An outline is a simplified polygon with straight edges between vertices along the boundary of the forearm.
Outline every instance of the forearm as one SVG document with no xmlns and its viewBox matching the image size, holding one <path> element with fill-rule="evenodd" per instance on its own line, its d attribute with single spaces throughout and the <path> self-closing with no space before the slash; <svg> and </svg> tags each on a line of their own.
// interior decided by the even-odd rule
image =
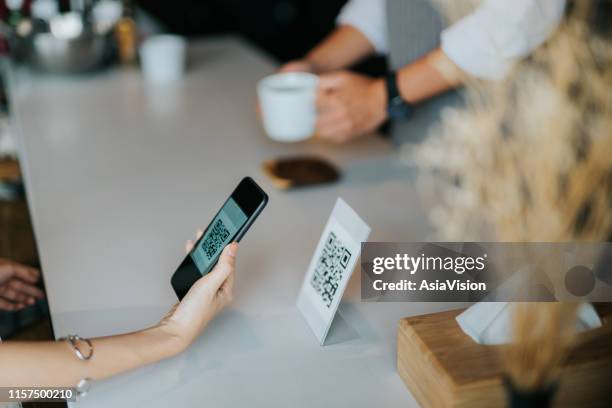
<svg viewBox="0 0 612 408">
<path fill-rule="evenodd" d="M 141 331 L 122 335 L 92 339 L 94 351 L 92 358 L 86 361 L 79 360 L 70 345 L 66 341 L 50 342 L 5 342 L 0 344 L 0 386 L 74 386 L 83 378 L 101 379 L 125 371 L 130 370 L 172 356 L 181 350 L 181 346 L 159 328 L 152 328 Z M 80 349 L 86 354 L 88 347 L 84 342 L 78 342 Z"/>
<path fill-rule="evenodd" d="M 436 49 L 422 58 L 398 71 L 398 76 L 397 80 L 400 93 L 403 99 L 411 103 L 416 103 L 430 98 L 454 88 L 465 82 L 466 75 L 445 55 L 441 49 Z"/>
<path fill-rule="evenodd" d="M 313 67 L 316 73 L 321 73 L 346 68 L 356 63 L 366 57 L 374 53 L 374 47 L 369 41 L 360 31 L 353 27 L 348 25 L 342 25 L 336 29 L 325 39 L 317 46 L 306 55 L 305 60 L 309 62 Z"/>
</svg>

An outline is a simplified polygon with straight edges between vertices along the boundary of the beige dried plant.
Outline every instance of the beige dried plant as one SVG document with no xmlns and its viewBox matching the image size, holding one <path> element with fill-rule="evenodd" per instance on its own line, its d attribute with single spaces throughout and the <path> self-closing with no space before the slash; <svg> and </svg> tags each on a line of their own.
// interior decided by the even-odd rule
<svg viewBox="0 0 612 408">
<path fill-rule="evenodd" d="M 474 82 L 467 86 L 468 108 L 445 111 L 441 123 L 423 145 L 409 147 L 404 154 L 408 161 L 422 169 L 421 185 L 426 193 L 433 223 L 441 239 L 453 241 L 480 240 L 535 242 L 579 241 L 612 241 L 612 38 L 609 27 L 595 25 L 597 18 L 592 6 L 606 2 L 571 1 L 572 9 L 552 38 L 532 56 L 518 64 L 505 82 L 496 84 Z M 505 349 L 503 361 L 516 387 L 523 389 L 542 387 L 556 379 L 563 361 L 575 339 L 574 328 L 577 305 L 564 303 L 533 303 L 517 305 L 515 312 L 514 342 Z"/>
<path fill-rule="evenodd" d="M 513 384 L 518 390 L 525 391 L 536 389 L 545 389 L 555 383 L 560 377 L 562 364 L 575 341 L 574 330 L 574 319 L 576 311 L 576 304 L 570 303 L 550 303 L 520 303 L 515 305 L 514 316 L 514 331 L 515 341 L 506 346 L 502 356 L 507 374 L 512 380 Z"/>
<path fill-rule="evenodd" d="M 422 185 L 429 190 L 436 187 L 431 217 L 441 238 L 451 240 L 482 239 L 484 234 L 488 238 L 503 241 L 532 241 L 547 242 L 581 240 L 606 240 L 612 230 L 612 91 L 612 48 L 609 40 L 591 33 L 583 19 L 573 18 L 567 20 L 550 41 L 527 60 L 518 65 L 507 81 L 495 84 L 472 83 L 468 88 L 468 109 L 446 110 L 440 126 L 434 129 L 430 138 L 421 146 L 408 146 L 405 158 L 425 170 Z"/>
</svg>

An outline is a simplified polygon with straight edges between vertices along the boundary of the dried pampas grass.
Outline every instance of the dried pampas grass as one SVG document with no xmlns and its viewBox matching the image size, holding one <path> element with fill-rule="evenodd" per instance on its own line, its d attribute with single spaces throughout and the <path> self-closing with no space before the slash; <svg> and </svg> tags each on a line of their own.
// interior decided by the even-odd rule
<svg viewBox="0 0 612 408">
<path fill-rule="evenodd" d="M 405 153 L 406 160 L 422 169 L 421 185 L 427 193 L 432 220 L 442 240 L 456 241 L 485 240 L 531 242 L 582 241 L 612 241 L 612 35 L 610 25 L 610 1 L 570 1 L 570 11 L 561 26 L 545 46 L 517 65 L 507 81 L 500 84 L 471 83 L 468 87 L 468 109 L 446 111 L 440 125 L 421 146 L 409 146 Z M 575 304 L 551 303 L 516 304 L 514 342 L 504 351 L 504 360 L 514 386 L 522 390 L 543 389 L 557 378 L 563 361 L 574 340 Z M 602 6 L 608 17 L 601 17 Z"/>
<path fill-rule="evenodd" d="M 555 384 L 559 378 L 562 364 L 575 341 L 574 330 L 575 316 L 577 305 L 573 303 L 524 303 L 515 305 L 514 334 L 515 341 L 507 346 L 502 358 L 508 375 L 512 381 L 512 385 L 521 392 L 537 389 L 546 389 Z"/>
<path fill-rule="evenodd" d="M 433 202 L 431 218 L 442 239 L 453 240 L 482 239 L 484 235 L 491 240 L 512 241 L 531 241 L 606 240 L 612 230 L 612 90 L 612 48 L 609 40 L 592 34 L 582 18 L 571 18 L 566 21 L 547 45 L 517 67 L 506 82 L 499 84 L 472 83 L 468 88 L 469 109 L 446 111 L 441 124 L 423 145 L 408 147 L 405 153 L 407 160 L 425 170 L 422 182 Z"/>
</svg>

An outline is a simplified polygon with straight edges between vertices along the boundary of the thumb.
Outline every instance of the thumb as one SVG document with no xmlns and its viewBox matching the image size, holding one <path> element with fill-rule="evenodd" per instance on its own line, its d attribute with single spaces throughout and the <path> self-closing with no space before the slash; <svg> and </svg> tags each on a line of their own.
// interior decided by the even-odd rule
<svg viewBox="0 0 612 408">
<path fill-rule="evenodd" d="M 344 74 L 342 73 L 332 73 L 328 74 L 324 74 L 319 76 L 319 90 L 332 90 L 336 88 L 340 87 L 342 80 L 343 82 Z"/>
<path fill-rule="evenodd" d="M 238 244 L 234 242 L 226 246 L 222 252 L 217 263 L 211 272 L 206 277 L 206 279 L 215 291 L 219 289 L 221 285 L 225 282 L 228 277 L 235 269 L 235 258 L 238 246 Z"/>
</svg>

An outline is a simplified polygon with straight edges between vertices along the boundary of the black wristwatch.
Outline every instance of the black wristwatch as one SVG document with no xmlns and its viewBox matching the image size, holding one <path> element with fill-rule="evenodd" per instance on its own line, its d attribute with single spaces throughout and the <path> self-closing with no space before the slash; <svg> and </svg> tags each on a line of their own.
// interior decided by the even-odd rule
<svg viewBox="0 0 612 408">
<path fill-rule="evenodd" d="M 413 105 L 403 100 L 400 94 L 397 84 L 397 72 L 391 72 L 385 78 L 387 93 L 387 109 L 390 119 L 405 119 L 411 116 L 414 109 Z"/>
</svg>

